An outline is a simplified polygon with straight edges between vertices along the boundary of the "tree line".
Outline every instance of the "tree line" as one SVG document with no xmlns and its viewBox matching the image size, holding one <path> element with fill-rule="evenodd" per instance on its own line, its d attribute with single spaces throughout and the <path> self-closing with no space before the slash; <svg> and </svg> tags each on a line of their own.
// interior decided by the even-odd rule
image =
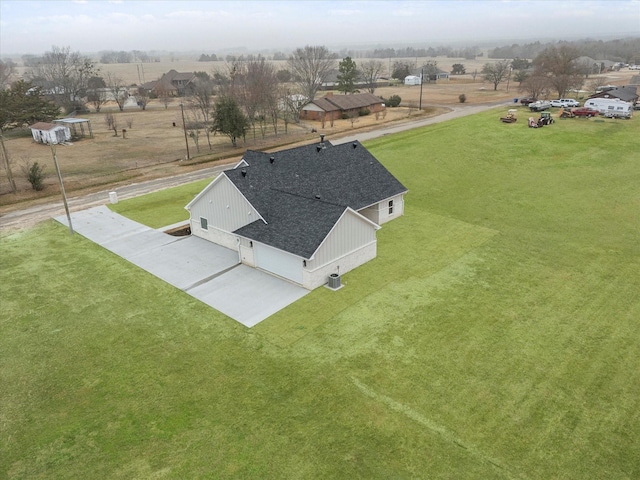
<svg viewBox="0 0 640 480">
<path fill-rule="evenodd" d="M 576 51 L 579 56 L 585 56 L 597 59 L 606 59 L 615 62 L 623 62 L 631 64 L 640 64 L 640 38 L 627 38 L 607 41 L 599 40 L 588 40 L 552 42 L 542 43 L 538 41 L 522 45 L 514 44 L 495 48 L 489 51 L 488 57 L 496 59 L 519 58 L 533 59 L 546 50 L 553 47 L 570 47 Z"/>
</svg>

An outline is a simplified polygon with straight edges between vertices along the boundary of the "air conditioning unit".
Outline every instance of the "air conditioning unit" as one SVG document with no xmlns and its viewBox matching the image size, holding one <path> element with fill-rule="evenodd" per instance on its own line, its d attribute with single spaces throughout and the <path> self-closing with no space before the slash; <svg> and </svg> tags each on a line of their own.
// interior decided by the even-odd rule
<svg viewBox="0 0 640 480">
<path fill-rule="evenodd" d="M 329 276 L 328 281 L 328 287 L 332 289 L 336 289 L 340 288 L 341 284 L 341 280 L 340 275 L 334 273 Z"/>
</svg>

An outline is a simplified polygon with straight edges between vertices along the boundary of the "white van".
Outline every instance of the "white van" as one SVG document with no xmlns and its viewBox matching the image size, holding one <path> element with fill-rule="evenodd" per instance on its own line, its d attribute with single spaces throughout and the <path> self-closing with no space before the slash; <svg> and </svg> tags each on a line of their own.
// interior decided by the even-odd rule
<svg viewBox="0 0 640 480">
<path fill-rule="evenodd" d="M 613 118 L 631 118 L 633 107 L 631 103 L 623 101 L 619 99 L 592 98 L 585 101 L 584 106 L 585 107 L 591 108 L 599 111 L 602 115 Z"/>
</svg>

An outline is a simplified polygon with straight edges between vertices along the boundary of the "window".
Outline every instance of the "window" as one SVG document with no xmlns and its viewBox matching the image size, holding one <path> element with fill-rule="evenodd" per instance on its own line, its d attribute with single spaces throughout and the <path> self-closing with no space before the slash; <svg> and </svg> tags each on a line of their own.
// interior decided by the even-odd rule
<svg viewBox="0 0 640 480">
<path fill-rule="evenodd" d="M 208 230 L 208 222 L 206 218 L 202 217 L 200 217 L 201 228 L 204 230 Z"/>
<path fill-rule="evenodd" d="M 393 214 L 394 207 L 394 203 L 393 200 L 390 200 L 388 203 L 388 211 L 389 215 Z"/>
</svg>

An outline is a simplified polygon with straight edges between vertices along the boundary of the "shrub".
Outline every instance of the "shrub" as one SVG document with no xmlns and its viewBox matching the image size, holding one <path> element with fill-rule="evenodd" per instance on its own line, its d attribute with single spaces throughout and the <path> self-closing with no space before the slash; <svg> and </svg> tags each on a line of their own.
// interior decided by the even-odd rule
<svg viewBox="0 0 640 480">
<path fill-rule="evenodd" d="M 45 168 L 38 163 L 37 161 L 32 164 L 30 161 L 27 161 L 22 168 L 24 174 L 34 190 L 39 191 L 43 190 L 44 186 L 43 182 L 45 177 Z"/>
<path fill-rule="evenodd" d="M 397 107 L 400 105 L 401 101 L 401 97 L 398 95 L 393 95 L 390 97 L 385 102 L 385 104 L 390 107 Z"/>
<path fill-rule="evenodd" d="M 464 94 L 460 94 L 458 98 L 460 103 L 465 103 L 466 101 L 466 95 Z"/>
<path fill-rule="evenodd" d="M 366 116 L 370 114 L 371 113 L 369 109 L 367 108 L 362 108 L 359 112 L 359 116 Z"/>
<path fill-rule="evenodd" d="M 346 120 L 344 119 L 349 119 L 349 115 L 346 113 L 342 113 L 341 115 L 341 119 Z"/>
</svg>

